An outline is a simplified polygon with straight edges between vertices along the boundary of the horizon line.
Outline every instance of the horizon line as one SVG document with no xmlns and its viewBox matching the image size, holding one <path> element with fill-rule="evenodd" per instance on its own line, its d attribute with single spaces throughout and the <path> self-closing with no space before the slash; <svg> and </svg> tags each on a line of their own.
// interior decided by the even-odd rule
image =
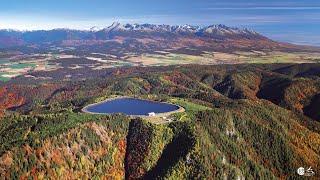
<svg viewBox="0 0 320 180">
<path fill-rule="evenodd" d="M 220 25 L 225 26 L 231 28 L 238 29 L 242 29 L 253 30 L 253 29 L 248 27 L 248 26 L 243 25 L 239 26 L 231 26 L 220 23 L 215 23 L 203 25 L 198 25 L 189 23 L 183 24 L 178 24 L 172 25 L 168 23 L 169 24 L 161 23 L 134 23 L 124 22 L 114 21 L 111 23 L 108 24 L 110 25 L 102 26 L 97 25 L 90 27 L 83 28 L 69 27 L 62 27 L 44 28 L 38 27 L 40 28 L 28 28 L 24 29 L 20 28 L 9 28 L 1 27 L 0 25 L 0 30 L 13 31 L 27 32 L 38 31 L 43 31 L 62 30 L 66 30 L 85 31 L 93 31 L 90 29 L 96 28 L 100 29 L 96 31 L 98 31 L 111 27 L 113 24 L 118 23 L 124 25 L 130 24 L 131 25 L 155 25 L 159 26 L 163 25 L 172 26 L 192 26 L 196 27 L 197 26 L 201 28 L 203 28 L 216 25 Z"/>
</svg>

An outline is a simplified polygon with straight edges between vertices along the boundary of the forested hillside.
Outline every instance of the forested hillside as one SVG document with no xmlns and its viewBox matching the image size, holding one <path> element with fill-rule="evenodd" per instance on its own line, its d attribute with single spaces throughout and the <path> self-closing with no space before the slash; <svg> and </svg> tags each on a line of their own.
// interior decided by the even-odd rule
<svg viewBox="0 0 320 180">
<path fill-rule="evenodd" d="M 58 75 L 48 79 L 34 80 L 20 76 L 0 85 L 0 108 L 1 112 L 0 127 L 0 179 L 37 179 L 79 179 L 134 179 L 138 178 L 151 179 L 243 179 L 299 179 L 296 170 L 300 167 L 312 167 L 316 173 L 311 179 L 318 179 L 320 166 L 320 117 L 319 112 L 320 64 L 248 64 L 246 65 L 189 65 L 158 67 L 133 67 L 109 69 L 89 76 L 85 79 L 81 78 L 65 81 Z M 186 111 L 171 115 L 172 122 L 159 125 L 140 118 L 133 118 L 123 115 L 96 115 L 83 113 L 81 109 L 86 105 L 115 96 L 129 96 L 174 103 L 183 107 Z M 52 72 L 40 72 L 44 75 L 52 76 Z"/>
</svg>

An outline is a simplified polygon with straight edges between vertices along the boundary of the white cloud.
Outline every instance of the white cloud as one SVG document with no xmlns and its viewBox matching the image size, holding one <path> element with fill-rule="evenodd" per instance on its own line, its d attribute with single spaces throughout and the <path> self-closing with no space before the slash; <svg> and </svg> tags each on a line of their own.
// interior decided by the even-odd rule
<svg viewBox="0 0 320 180">
<path fill-rule="evenodd" d="M 48 30 L 52 29 L 61 28 L 77 29 L 82 30 L 89 29 L 94 26 L 102 28 L 110 25 L 115 21 L 123 23 L 151 23 L 160 24 L 165 22 L 164 19 L 171 19 L 166 15 L 149 15 L 151 16 L 128 17 L 114 17 L 95 19 L 86 19 L 82 20 L 66 19 L 53 18 L 39 17 L 32 16 L 26 17 L 18 17 L 0 16 L 0 29 L 6 29 L 29 30 Z"/>
<path fill-rule="evenodd" d="M 214 7 L 204 8 L 202 9 L 209 10 L 320 10 L 320 7 L 315 6 L 315 7 L 304 6 L 300 7 L 293 7 L 287 6 L 289 7 L 282 6 L 278 6 L 272 7 L 274 6 L 263 6 L 259 7 L 252 6 L 254 7 Z"/>
</svg>

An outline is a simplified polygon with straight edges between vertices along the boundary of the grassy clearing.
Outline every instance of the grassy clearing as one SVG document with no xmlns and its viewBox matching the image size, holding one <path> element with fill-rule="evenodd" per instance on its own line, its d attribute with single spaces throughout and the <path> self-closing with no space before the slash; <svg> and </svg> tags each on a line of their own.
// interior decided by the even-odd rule
<svg viewBox="0 0 320 180">
<path fill-rule="evenodd" d="M 144 54 L 140 56 L 136 57 L 132 57 L 128 58 L 128 61 L 131 61 L 137 63 L 141 63 L 144 65 L 157 65 L 155 66 L 166 65 L 185 64 L 190 64 L 197 63 L 201 64 L 206 63 L 210 63 L 211 60 L 212 59 L 204 56 L 199 56 L 183 54 L 178 54 L 170 53 L 165 55 L 151 54 Z"/>
<path fill-rule="evenodd" d="M 29 63 L 20 63 L 16 64 L 11 64 L 9 67 L 12 69 L 17 69 L 30 68 L 34 68 L 37 66 L 35 64 Z"/>
<path fill-rule="evenodd" d="M 15 75 L 11 73 L 6 73 L 0 72 L 0 81 L 5 82 L 9 81 L 9 80 L 12 78 L 7 75 Z"/>
<path fill-rule="evenodd" d="M 194 103 L 191 102 L 185 99 L 177 98 L 172 98 L 168 100 L 170 101 L 169 102 L 176 104 L 183 107 L 185 110 L 185 112 L 179 113 L 177 113 L 172 116 L 176 117 L 174 118 L 180 121 L 185 121 L 194 119 L 195 114 L 200 111 L 209 110 L 212 108 L 208 107 Z"/>
<path fill-rule="evenodd" d="M 170 65 L 181 64 L 214 64 L 223 62 L 226 63 L 294 63 L 315 62 L 319 62 L 319 54 L 307 53 L 297 53 L 277 52 L 273 52 L 268 54 L 261 52 L 239 52 L 233 53 L 211 52 L 205 52 L 201 55 L 194 55 L 182 54 L 170 53 L 162 55 L 156 54 L 144 54 L 137 56 L 129 57 L 127 61 L 131 61 L 135 63 L 140 63 L 147 66 L 149 65 L 152 66 Z"/>
<path fill-rule="evenodd" d="M 0 81 L 5 82 L 9 81 L 11 78 L 1 76 L 4 74 L 2 73 L 0 73 Z"/>
<path fill-rule="evenodd" d="M 248 55 L 242 58 L 241 61 L 243 61 L 243 63 L 305 63 L 307 62 L 312 63 L 312 62 L 316 63 L 320 55 L 319 54 L 305 53 L 291 53 L 277 52 L 273 52 L 273 53 L 266 55 L 261 55 L 257 56 Z"/>
<path fill-rule="evenodd" d="M 199 111 L 208 110 L 212 108 L 208 107 L 194 103 L 191 102 L 185 99 L 177 98 L 173 98 L 169 100 L 172 103 L 177 104 L 185 108 L 186 111 Z"/>
<path fill-rule="evenodd" d="M 4 72 L 0 72 L 0 81 L 6 82 L 10 80 L 11 78 L 22 74 L 27 72 L 27 71 L 31 69 L 29 68 L 33 69 L 37 66 L 36 65 L 31 63 L 10 63 L 7 65 L 5 65 L 6 70 L 1 70 Z M 0 64 L 2 63 L 1 61 Z"/>
</svg>

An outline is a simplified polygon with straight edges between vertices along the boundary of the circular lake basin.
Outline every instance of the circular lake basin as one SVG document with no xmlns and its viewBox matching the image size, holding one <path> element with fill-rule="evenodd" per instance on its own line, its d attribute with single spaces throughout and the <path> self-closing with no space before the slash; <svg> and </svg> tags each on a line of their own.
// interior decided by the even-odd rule
<svg viewBox="0 0 320 180">
<path fill-rule="evenodd" d="M 156 114 L 163 113 L 167 113 L 179 110 L 180 108 L 179 106 L 167 103 L 158 102 L 139 99 L 134 98 L 130 98 L 124 97 L 126 98 L 118 98 L 104 101 L 100 103 L 93 104 L 88 106 L 83 109 L 84 112 L 99 114 L 107 114 L 122 113 L 127 115 L 136 116 L 148 116 L 150 112 L 151 113 L 153 112 Z"/>
</svg>

